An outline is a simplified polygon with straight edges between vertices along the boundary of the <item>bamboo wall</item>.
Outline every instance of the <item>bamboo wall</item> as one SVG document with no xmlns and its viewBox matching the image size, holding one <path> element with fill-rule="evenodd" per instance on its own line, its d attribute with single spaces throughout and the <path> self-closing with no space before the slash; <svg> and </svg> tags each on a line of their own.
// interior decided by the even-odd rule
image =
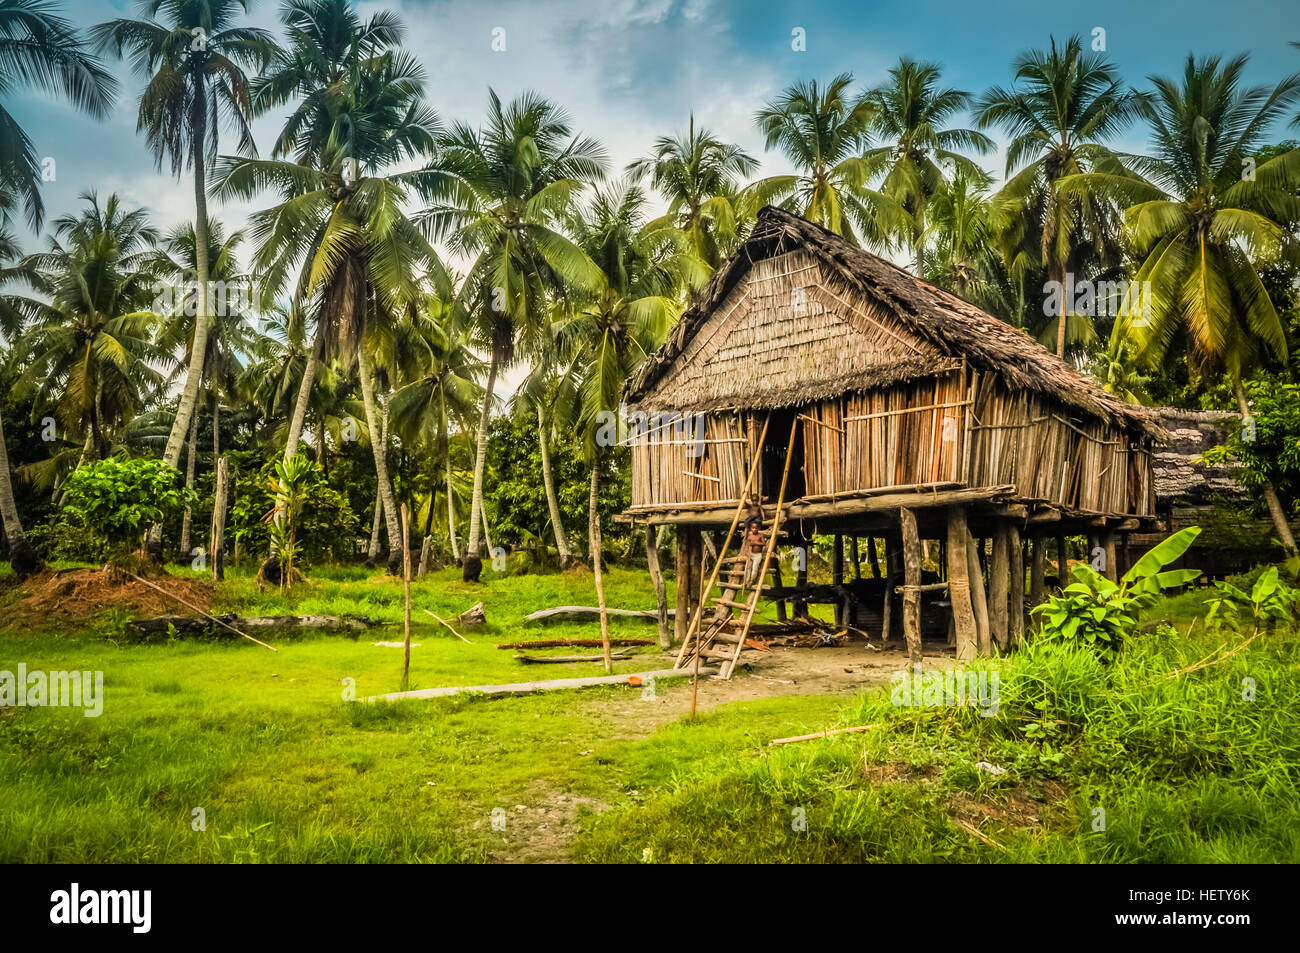
<svg viewBox="0 0 1300 953">
<path fill-rule="evenodd" d="M 630 432 L 626 441 L 632 448 L 632 505 L 669 505 L 724 501 L 737 502 L 747 476 L 757 435 L 750 432 L 749 417 L 725 412 L 688 417 L 682 425 L 658 422 L 652 417 L 642 433 L 638 427 Z M 704 422 L 697 428 L 696 419 Z"/>
<path fill-rule="evenodd" d="M 1097 420 L 1077 420 L 1040 395 L 1009 391 L 995 375 L 958 372 L 805 405 L 800 410 L 804 452 L 805 498 L 838 496 L 866 490 L 932 485 L 1015 486 L 1012 496 L 1097 513 L 1147 515 L 1154 513 L 1151 446 Z M 696 432 L 666 427 L 633 439 L 633 505 L 675 506 L 737 500 L 745 480 L 765 414 L 725 413 L 706 414 L 698 455 L 692 455 Z M 769 442 L 781 436 L 769 432 Z"/>
<path fill-rule="evenodd" d="M 859 490 L 938 483 L 955 483 L 961 480 L 962 447 L 965 439 L 967 395 L 960 372 L 918 382 L 851 395 L 817 404 L 804 411 L 809 419 L 804 419 L 805 475 L 808 496 L 831 496 Z"/>
</svg>

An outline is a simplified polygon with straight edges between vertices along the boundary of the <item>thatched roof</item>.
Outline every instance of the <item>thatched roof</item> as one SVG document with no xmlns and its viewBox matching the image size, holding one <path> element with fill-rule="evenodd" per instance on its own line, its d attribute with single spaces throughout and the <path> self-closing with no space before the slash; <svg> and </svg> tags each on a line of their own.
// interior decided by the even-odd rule
<svg viewBox="0 0 1300 953">
<path fill-rule="evenodd" d="M 678 322 L 665 345 L 652 355 L 626 388 L 629 402 L 640 402 L 669 371 L 691 341 L 756 262 L 801 249 L 816 256 L 825 279 L 861 303 L 864 308 L 896 324 L 929 347 L 913 361 L 894 361 L 858 374 L 813 382 L 789 381 L 780 390 L 767 389 L 765 402 L 739 403 L 735 406 L 781 406 L 825 398 L 831 382 L 838 393 L 876 388 L 946 370 L 964 358 L 977 370 L 998 373 L 1010 388 L 1036 392 L 1084 414 L 1158 439 L 1167 436 L 1148 412 L 1104 392 L 1094 380 L 1046 350 L 1030 336 L 949 293 L 920 280 L 890 262 L 854 246 L 821 227 L 772 206 L 763 209 L 749 238 L 717 272 Z M 781 394 L 782 404 L 773 404 L 774 394 Z"/>
</svg>

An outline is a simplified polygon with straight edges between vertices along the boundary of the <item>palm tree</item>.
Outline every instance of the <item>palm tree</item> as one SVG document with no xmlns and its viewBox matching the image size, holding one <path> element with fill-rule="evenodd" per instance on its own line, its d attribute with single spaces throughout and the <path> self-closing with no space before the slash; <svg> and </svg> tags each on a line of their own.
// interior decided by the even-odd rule
<svg viewBox="0 0 1300 953">
<path fill-rule="evenodd" d="M 96 119 L 106 118 L 112 109 L 118 83 L 86 49 L 70 22 L 56 14 L 58 7 L 48 0 L 0 0 L 0 97 L 24 85 L 63 97 Z M 0 104 L 0 225 L 7 224 L 16 205 L 22 203 L 30 227 L 38 232 L 45 216 L 40 193 L 42 179 L 41 158 L 31 138 L 13 116 Z"/>
<path fill-rule="evenodd" d="M 1063 48 L 1052 39 L 1049 51 L 1030 50 L 1015 59 L 1015 77 L 1021 88 L 992 87 L 977 102 L 979 127 L 1000 127 L 1012 136 L 1006 159 L 1007 180 L 994 202 L 1004 255 L 1012 272 L 1022 274 L 1036 263 L 1047 269 L 1048 279 L 1063 287 L 1068 276 L 1094 261 L 1102 267 L 1118 264 L 1117 208 L 1102 197 L 1081 192 L 1064 197 L 1057 186 L 1064 177 L 1093 170 L 1124 174 L 1116 157 L 1102 144 L 1130 122 L 1137 106 L 1133 95 L 1124 89 L 1116 68 L 1102 56 L 1083 52 L 1080 38 L 1072 35 Z M 1055 352 L 1065 356 L 1069 312 L 1067 295 L 1062 294 L 1060 309 L 1045 334 L 1055 333 Z"/>
<path fill-rule="evenodd" d="M 86 436 L 79 463 L 108 456 L 113 434 L 161 389 L 162 377 L 154 367 L 170 358 L 153 340 L 159 316 L 151 310 L 158 276 L 153 245 L 160 239 L 142 209 L 124 210 L 117 195 L 111 195 L 101 204 L 94 192 L 82 194 L 87 206 L 81 212 L 56 219 L 48 250 L 27 256 L 22 263 L 35 290 L 49 298 L 48 304 L 29 299 L 25 303 L 32 320 L 17 346 L 15 358 L 26 366 L 19 385 L 54 406 L 56 416 L 67 429 Z"/>
<path fill-rule="evenodd" d="M 994 148 L 991 140 L 979 131 L 963 128 L 945 128 L 946 123 L 970 104 L 971 94 L 961 90 L 939 87 L 940 65 L 903 57 L 889 71 L 890 81 L 871 91 L 865 99 L 873 111 L 872 129 L 886 144 L 863 154 L 869 166 L 883 165 L 886 170 L 880 189 L 904 208 L 909 218 L 903 237 L 912 250 L 917 277 L 925 274 L 924 254 L 930 205 L 948 182 L 945 166 L 963 175 L 966 180 L 978 185 L 987 183 L 988 175 L 975 163 L 955 150 L 963 148 L 986 154 Z"/>
<path fill-rule="evenodd" d="M 987 310 L 999 308 L 995 257 L 988 199 L 982 177 L 973 182 L 959 170 L 928 202 L 928 216 L 936 237 L 932 253 L 926 260 L 926 270 L 922 277 L 944 289 Z"/>
<path fill-rule="evenodd" d="M 777 201 L 780 206 L 856 243 L 863 241 L 883 247 L 905 222 L 906 214 L 894 200 L 866 186 L 879 167 L 861 157 L 867 145 L 874 111 L 864 97 L 849 95 L 852 75 L 844 72 L 823 87 L 816 80 L 796 83 L 755 115 L 756 122 L 766 138 L 766 149 L 778 148 L 798 171 L 794 174 L 769 177 L 751 185 L 745 194 L 754 208 Z"/>
<path fill-rule="evenodd" d="M 1243 54 L 1224 62 L 1218 57 L 1196 58 L 1189 54 L 1181 78 L 1151 77 L 1155 90 L 1140 97 L 1140 111 L 1152 126 L 1153 156 L 1133 161 L 1143 178 L 1095 173 L 1065 179 L 1062 189 L 1107 193 L 1126 208 L 1125 222 L 1141 263 L 1135 277 L 1138 283 L 1149 283 L 1150 295 L 1145 313 L 1120 316 L 1142 361 L 1157 367 L 1180 334 L 1185 334 L 1190 366 L 1204 375 L 1223 374 L 1230 380 L 1242 415 L 1251 415 L 1242 378 L 1265 355 L 1285 363 L 1288 351 L 1285 328 L 1260 278 L 1259 266 L 1300 258 L 1300 244 L 1291 228 L 1300 218 L 1300 150 L 1292 149 L 1259 164 L 1252 176 L 1245 172 L 1271 125 L 1300 99 L 1300 74 L 1292 74 L 1273 86 L 1243 87 L 1241 80 L 1248 58 Z M 1297 547 L 1275 487 L 1269 481 L 1263 492 L 1283 548 L 1294 555 Z"/>
<path fill-rule="evenodd" d="M 408 382 L 394 392 L 390 405 L 393 430 L 406 445 L 428 444 L 430 435 L 436 435 L 431 450 L 434 461 L 441 465 L 446 486 L 448 535 L 453 558 L 460 559 L 455 522 L 455 491 L 450 448 L 451 426 L 463 431 L 470 429 L 475 412 L 481 404 L 481 388 L 478 382 L 485 369 L 483 362 L 473 353 L 471 329 L 466 324 L 463 313 L 434 296 L 428 296 L 412 316 L 410 346 L 406 349 L 416 364 L 407 374 Z M 426 518 L 426 539 L 433 516 L 434 501 L 431 497 Z M 427 546 L 420 557 L 422 566 L 427 565 Z"/>
<path fill-rule="evenodd" d="M 3 429 L 3 415 L 0 413 L 0 520 L 3 524 L 11 566 L 18 579 L 24 579 L 44 568 L 44 561 L 27 539 L 20 520 L 12 484 L 7 449 Z M 22 299 L 13 299 L 7 295 L 0 295 L 0 345 L 5 348 L 0 354 L 4 359 L 0 365 L 10 369 L 18 367 L 7 352 L 9 344 L 19 336 L 31 310 Z M 17 243 L 13 235 L 0 228 L 0 288 L 15 282 L 31 283 L 27 270 L 13 264 L 20 256 Z"/>
<path fill-rule="evenodd" d="M 581 249 L 599 266 L 603 279 L 596 292 L 574 292 L 575 309 L 562 328 L 562 338 L 581 349 L 583 375 L 579 432 L 583 435 L 585 454 L 591 466 L 589 497 L 589 545 L 601 614 L 606 667 L 611 668 L 601 564 L 602 554 L 599 503 L 600 464 L 604 455 L 597 439 L 600 416 L 619 411 L 624 383 L 663 341 L 678 315 L 680 290 L 703 279 L 708 267 L 694 255 L 688 235 L 677 229 L 659 224 L 648 228 L 645 223 L 645 195 L 639 186 L 627 183 L 597 192 L 588 208 L 570 218 L 569 227 Z"/>
<path fill-rule="evenodd" d="M 236 254 L 244 235 L 238 230 L 227 238 L 220 220 L 210 221 L 208 253 L 210 286 L 223 289 L 223 294 L 210 296 L 209 303 L 217 302 L 216 313 L 208 316 L 211 332 L 206 339 L 207 353 L 200 362 L 203 368 L 203 392 L 212 409 L 213 444 L 213 467 L 219 452 L 219 407 L 221 394 L 234 394 L 235 382 L 242 370 L 240 353 L 248 349 L 251 339 L 243 304 L 251 301 L 251 280 L 242 271 Z M 198 287 L 196 281 L 198 254 L 196 230 L 188 223 L 175 227 L 167 237 L 157 259 L 156 266 L 165 275 L 174 276 L 182 293 L 173 296 L 173 308 L 159 336 L 158 345 L 169 351 L 184 350 L 186 368 L 191 365 L 197 309 L 183 289 Z M 186 444 L 186 488 L 192 489 L 195 481 L 197 440 L 200 412 L 196 406 Z M 179 551 L 187 559 L 190 552 L 191 510 L 187 507 L 183 515 Z M 235 294 L 242 287 L 246 293 Z"/>
<path fill-rule="evenodd" d="M 135 71 L 149 78 L 138 108 L 137 131 L 143 131 L 160 171 L 166 160 L 177 179 L 186 167 L 192 169 L 194 184 L 197 281 L 196 310 L 191 357 L 176 414 L 162 455 L 165 464 L 176 467 L 199 400 L 210 325 L 208 309 L 209 247 L 206 168 L 216 160 L 222 117 L 236 130 L 241 151 L 255 152 L 250 128 L 251 102 L 245 70 L 261 68 L 268 62 L 275 43 L 266 31 L 234 25 L 239 14 L 247 11 L 249 0 L 139 0 L 138 8 L 144 19 L 118 18 L 95 26 L 90 34 L 99 48 L 120 57 L 130 56 Z M 155 525 L 149 532 L 150 548 L 156 553 L 161 549 L 161 525 Z"/>
<path fill-rule="evenodd" d="M 649 155 L 630 164 L 627 171 L 638 181 L 648 176 L 652 186 L 669 201 L 668 219 L 690 237 L 695 256 L 714 268 L 733 250 L 741 234 L 743 209 L 740 199 L 740 180 L 754 173 L 760 164 L 739 146 L 721 141 L 705 128 L 696 129 L 692 114 L 686 136 L 661 137 L 655 143 Z"/>
<path fill-rule="evenodd" d="M 490 89 L 488 120 L 479 131 L 459 122 L 439 138 L 439 158 L 418 176 L 427 207 L 420 216 L 432 240 L 446 241 L 454 252 L 473 257 L 456 305 L 474 315 L 481 340 L 491 351 L 478 432 L 468 547 L 469 555 L 478 554 L 488 427 L 498 371 L 513 362 L 517 350 L 530 354 L 542 349 L 549 331 L 548 296 L 561 287 L 588 289 L 600 286 L 601 272 L 586 255 L 555 226 L 579 190 L 604 175 L 605 153 L 593 139 L 572 134 L 568 117 L 559 106 L 535 94 L 526 92 L 505 106 Z"/>
<path fill-rule="evenodd" d="M 283 15 L 291 27 L 291 56 L 312 59 L 313 32 L 302 25 L 308 22 L 339 31 L 345 38 L 328 48 L 345 60 L 334 67 L 323 61 L 293 72 L 283 56 L 271 67 L 279 85 L 258 87 L 259 109 L 301 92 L 312 98 L 314 83 L 330 83 L 320 107 L 294 113 L 276 148 L 298 142 L 300 154 L 313 165 L 238 157 L 223 158 L 216 194 L 248 198 L 268 187 L 278 190 L 285 201 L 253 217 L 253 230 L 261 245 L 253 266 L 263 277 L 263 301 L 283 289 L 300 264 L 293 300 L 316 312 L 314 344 L 302 377 L 285 448 L 286 460 L 296 452 L 309 404 L 313 378 L 319 361 L 334 352 L 357 360 L 369 434 L 384 435 L 367 333 L 374 321 L 399 312 L 422 295 L 417 276 L 427 273 L 439 293 L 450 294 L 450 283 L 436 253 L 402 210 L 413 174 L 385 174 L 393 160 L 428 155 L 438 129 L 436 117 L 422 103 L 423 71 L 390 46 L 401 39 L 401 24 L 387 15 L 379 38 L 357 39 L 367 32 L 351 11 L 327 0 L 287 5 Z M 384 439 L 372 439 L 379 490 L 390 541 L 400 538 L 396 505 L 388 472 Z M 389 571 L 399 571 L 401 553 L 390 545 Z"/>
</svg>

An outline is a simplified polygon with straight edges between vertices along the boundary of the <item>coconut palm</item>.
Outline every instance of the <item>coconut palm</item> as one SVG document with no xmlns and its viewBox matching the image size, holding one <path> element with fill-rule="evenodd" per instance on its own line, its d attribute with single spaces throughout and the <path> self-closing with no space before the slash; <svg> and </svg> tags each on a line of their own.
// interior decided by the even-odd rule
<svg viewBox="0 0 1300 953">
<path fill-rule="evenodd" d="M 662 342 L 679 314 L 679 291 L 699 281 L 707 274 L 707 265 L 693 254 L 691 241 L 681 230 L 657 224 L 647 228 L 645 220 L 646 197 L 639 186 L 626 183 L 597 191 L 588 207 L 570 218 L 569 229 L 580 247 L 599 267 L 603 278 L 597 291 L 574 293 L 575 308 L 562 326 L 561 339 L 581 353 L 582 376 L 579 430 L 591 469 L 589 497 L 589 545 L 601 614 L 606 667 L 610 668 L 608 632 L 603 589 L 601 532 L 598 506 L 600 467 L 604 455 L 599 440 L 601 415 L 619 412 L 624 383 Z"/>
<path fill-rule="evenodd" d="M 4 435 L 2 414 L 0 414 L 0 521 L 3 525 L 11 566 L 16 576 L 23 579 L 41 570 L 44 565 L 43 559 L 27 539 L 19 516 L 11 478 L 7 447 Z M 22 297 L 0 294 L 0 366 L 12 372 L 17 366 L 9 352 L 10 344 L 21 334 L 32 308 Z M 17 264 L 20 252 L 14 236 L 0 227 L 0 288 L 7 288 L 13 283 L 31 284 L 31 278 L 26 269 Z"/>
<path fill-rule="evenodd" d="M 95 192 L 83 193 L 84 210 L 55 219 L 48 250 L 27 256 L 22 262 L 33 288 L 49 302 L 24 301 L 32 320 L 16 348 L 15 359 L 25 366 L 19 385 L 53 407 L 56 417 L 69 431 L 84 434 L 85 442 L 79 462 L 108 456 L 113 433 L 160 392 L 163 378 L 156 368 L 171 359 L 153 340 L 159 316 L 151 310 L 159 274 L 152 264 L 158 235 L 142 209 L 126 210 L 114 193 L 101 204 Z"/>
<path fill-rule="evenodd" d="M 906 214 L 896 201 L 868 187 L 868 182 L 879 169 L 861 156 L 867 146 L 874 111 L 864 97 L 851 95 L 848 88 L 854 80 L 850 73 L 842 73 L 823 86 L 814 80 L 796 83 L 756 114 L 755 120 L 766 139 L 766 149 L 777 148 L 797 170 L 794 174 L 774 176 L 756 182 L 745 192 L 752 208 L 774 203 L 856 243 L 865 242 L 883 247 L 906 221 Z"/>
<path fill-rule="evenodd" d="M 453 558 L 460 559 L 455 520 L 456 491 L 453 478 L 450 443 L 452 425 L 463 432 L 472 429 L 475 412 L 481 405 L 481 387 L 478 382 L 486 368 L 472 350 L 472 333 L 462 312 L 435 296 L 428 295 L 411 316 L 410 328 L 414 333 L 406 350 L 415 363 L 406 373 L 407 382 L 393 393 L 390 405 L 392 428 L 405 445 L 418 446 L 423 442 L 442 471 L 446 486 L 448 535 Z M 430 531 L 435 501 L 431 497 L 426 517 L 426 540 Z M 427 545 L 421 555 L 421 566 L 427 566 Z M 429 435 L 435 435 L 430 447 Z"/>
<path fill-rule="evenodd" d="M 90 34 L 100 49 L 131 59 L 134 71 L 149 79 L 139 102 L 137 130 L 143 132 L 160 171 L 165 161 L 178 179 L 185 167 L 193 170 L 198 293 L 191 356 L 176 414 L 162 456 L 168 466 L 176 466 L 199 400 L 210 325 L 207 298 L 210 265 L 207 202 L 207 168 L 216 160 L 222 119 L 235 129 L 241 151 L 255 151 L 250 127 L 251 104 L 245 71 L 265 66 L 275 45 L 266 31 L 235 25 L 240 14 L 247 12 L 249 0 L 138 0 L 141 19 L 118 18 L 95 26 Z M 161 548 L 161 526 L 154 526 L 149 533 L 150 547 L 156 552 Z"/>
<path fill-rule="evenodd" d="M 669 202 L 668 215 L 670 221 L 689 236 L 695 256 L 714 268 L 734 249 L 742 232 L 741 180 L 757 171 L 759 162 L 737 145 L 723 142 L 705 128 L 696 129 L 692 114 L 686 136 L 662 137 L 655 142 L 649 155 L 630 164 L 627 171 L 638 180 L 648 177 L 652 186 Z"/>
<path fill-rule="evenodd" d="M 59 96 L 96 119 L 106 118 L 112 109 L 118 83 L 88 51 L 70 22 L 58 15 L 58 5 L 47 0 L 0 0 L 0 98 L 23 86 Z M 0 200 L 0 225 L 7 224 L 19 206 L 23 207 L 29 227 L 39 231 L 45 214 L 41 198 L 42 160 L 30 136 L 0 103 Z"/>
<path fill-rule="evenodd" d="M 1140 98 L 1140 110 L 1152 129 L 1152 155 L 1132 162 L 1141 177 L 1095 173 L 1065 179 L 1061 190 L 1104 192 L 1126 207 L 1125 222 L 1141 264 L 1134 278 L 1150 287 L 1145 310 L 1120 316 L 1140 360 L 1157 367 L 1180 336 L 1186 340 L 1190 367 L 1204 375 L 1225 375 L 1231 383 L 1242 415 L 1251 415 L 1242 377 L 1265 356 L 1285 363 L 1288 350 L 1285 328 L 1258 273 L 1262 266 L 1285 261 L 1293 266 L 1300 261 L 1300 246 L 1292 227 L 1300 218 L 1300 150 L 1288 150 L 1248 170 L 1271 125 L 1300 100 L 1300 74 L 1292 74 L 1271 87 L 1242 85 L 1247 56 L 1196 58 L 1189 54 L 1180 78 L 1152 77 L 1154 89 Z M 1268 482 L 1263 494 L 1283 546 L 1293 554 L 1297 548 L 1275 487 Z"/>
<path fill-rule="evenodd" d="M 605 174 L 605 153 L 593 139 L 572 133 L 568 116 L 556 103 L 529 92 L 504 105 L 490 89 L 487 123 L 478 131 L 459 122 L 439 138 L 439 158 L 418 176 L 427 207 L 420 216 L 430 238 L 447 242 L 453 251 L 473 260 L 455 304 L 474 316 L 479 336 L 491 353 L 478 431 L 468 549 L 474 555 L 479 547 L 488 428 L 497 375 L 520 354 L 540 351 L 549 333 L 548 297 L 559 288 L 593 289 L 601 285 L 601 271 L 555 225 L 568 210 L 576 193 Z"/>
<path fill-rule="evenodd" d="M 947 122 L 970 105 L 971 94 L 961 90 L 939 87 L 940 65 L 903 57 L 889 71 L 890 81 L 870 91 L 865 99 L 872 110 L 872 130 L 885 144 L 863 154 L 868 165 L 883 165 L 885 171 L 879 188 L 907 211 L 908 219 L 902 237 L 912 252 L 917 276 L 925 276 L 924 251 L 927 237 L 929 206 L 948 183 L 950 174 L 959 173 L 972 185 L 987 184 L 988 176 L 977 164 L 956 150 L 969 149 L 984 155 L 993 149 L 993 142 L 981 132 L 965 128 L 945 128 Z"/>
<path fill-rule="evenodd" d="M 212 220 L 208 231 L 209 290 L 210 332 L 206 339 L 207 353 L 203 358 L 203 393 L 212 409 L 213 445 L 213 466 L 219 453 L 219 410 L 221 395 L 232 395 L 242 367 L 241 352 L 246 352 L 251 343 L 250 314 L 245 313 L 251 301 L 251 281 L 241 268 L 236 254 L 244 236 L 239 230 L 226 237 L 221 221 Z M 198 315 L 190 289 L 197 289 L 197 233 L 189 223 L 175 227 L 165 240 L 154 263 L 161 273 L 176 280 L 177 293 L 172 295 L 171 306 L 158 339 L 159 346 L 170 351 L 184 350 L 184 369 L 193 363 L 191 352 Z M 186 444 L 186 488 L 192 489 L 195 481 L 197 441 L 201 412 L 196 406 Z M 187 558 L 190 553 L 191 510 L 188 506 L 183 514 L 179 552 Z"/>
<path fill-rule="evenodd" d="M 1123 175 L 1123 166 L 1104 144 L 1132 120 L 1137 105 L 1134 96 L 1124 86 L 1115 67 L 1101 55 L 1083 52 L 1081 40 L 1074 35 L 1060 48 L 1053 37 L 1048 51 L 1030 50 L 1015 60 L 1016 88 L 992 87 L 976 103 L 980 128 L 999 127 L 1012 136 L 1006 156 L 1006 182 L 996 197 L 994 207 L 1002 252 L 1012 272 L 1023 276 L 1034 264 L 1046 268 L 1048 279 L 1062 287 L 1070 276 L 1094 264 L 1103 269 L 1119 264 L 1117 207 L 1103 197 L 1078 190 L 1066 198 L 1057 187 L 1063 178 L 1091 170 Z M 1065 356 L 1068 336 L 1081 340 L 1090 329 L 1078 328 L 1067 336 L 1070 314 L 1066 295 L 1062 294 L 1059 310 L 1042 334 L 1055 338 L 1055 353 Z"/>
</svg>

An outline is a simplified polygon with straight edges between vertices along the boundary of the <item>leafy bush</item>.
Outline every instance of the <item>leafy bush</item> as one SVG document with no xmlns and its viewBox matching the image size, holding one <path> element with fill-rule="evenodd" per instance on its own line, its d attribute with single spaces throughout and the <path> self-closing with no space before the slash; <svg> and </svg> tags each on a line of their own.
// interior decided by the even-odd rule
<svg viewBox="0 0 1300 953">
<path fill-rule="evenodd" d="M 301 477 L 302 501 L 295 528 L 297 555 L 311 564 L 349 558 L 358 530 L 358 521 L 346 497 L 327 484 L 318 465 L 312 464 L 308 475 Z M 277 502 L 271 486 L 271 479 L 277 479 L 277 458 L 252 471 L 244 470 L 233 474 L 234 491 L 228 517 L 228 530 L 239 543 L 243 553 L 265 555 L 269 552 L 272 524 L 265 519 L 275 509 Z"/>
<path fill-rule="evenodd" d="M 1216 595 L 1207 600 L 1206 625 L 1212 629 L 1243 629 L 1245 620 L 1249 619 L 1252 625 L 1252 633 L 1297 621 L 1300 611 L 1300 591 L 1286 584 L 1280 577 L 1278 568 L 1272 565 L 1259 574 L 1249 592 L 1225 581 L 1215 582 Z"/>
<path fill-rule="evenodd" d="M 119 562 L 141 546 L 149 527 L 178 516 L 185 508 L 197 503 L 197 494 L 183 486 L 184 478 L 180 471 L 158 460 L 110 458 L 79 467 L 67 479 L 65 504 L 57 524 L 47 535 L 62 551 L 58 555 L 64 558 L 105 558 Z"/>
<path fill-rule="evenodd" d="M 1164 571 L 1164 567 L 1181 557 L 1201 531 L 1196 527 L 1189 527 L 1162 541 L 1140 558 L 1118 583 L 1098 573 L 1085 563 L 1073 565 L 1072 574 L 1076 581 L 1031 610 L 1041 619 L 1043 636 L 1049 639 L 1083 642 L 1105 651 L 1114 651 L 1137 624 L 1139 613 L 1156 602 L 1163 590 L 1180 587 L 1193 581 L 1201 575 L 1201 570 L 1186 569 Z"/>
</svg>

